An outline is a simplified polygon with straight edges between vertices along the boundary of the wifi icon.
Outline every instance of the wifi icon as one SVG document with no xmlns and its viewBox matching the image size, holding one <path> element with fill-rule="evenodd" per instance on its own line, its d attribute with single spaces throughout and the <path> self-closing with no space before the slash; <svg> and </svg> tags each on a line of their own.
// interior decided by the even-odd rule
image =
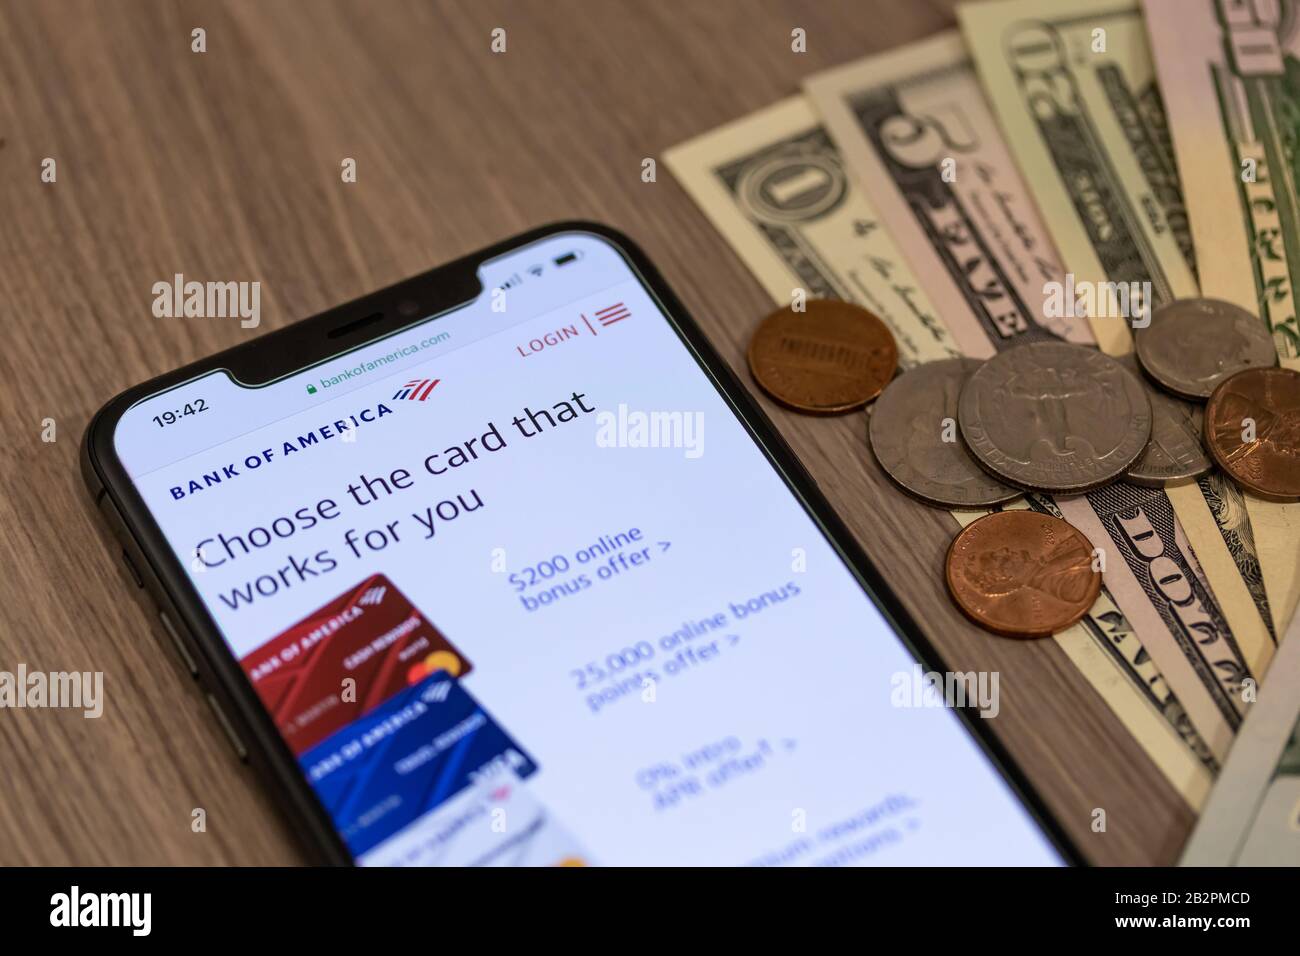
<svg viewBox="0 0 1300 956">
<path fill-rule="evenodd" d="M 539 264 L 528 268 L 527 270 L 533 277 L 540 277 L 543 273 L 543 266 Z"/>
</svg>

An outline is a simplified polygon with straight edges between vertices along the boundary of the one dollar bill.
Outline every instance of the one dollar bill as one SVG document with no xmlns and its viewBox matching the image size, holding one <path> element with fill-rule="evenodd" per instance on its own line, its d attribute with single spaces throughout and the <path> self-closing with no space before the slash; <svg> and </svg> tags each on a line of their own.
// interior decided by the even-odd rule
<svg viewBox="0 0 1300 956">
<path fill-rule="evenodd" d="M 809 297 L 841 299 L 863 305 L 884 320 L 895 337 L 903 366 L 960 355 L 960 350 L 870 204 L 848 176 L 825 129 L 803 97 L 793 97 L 667 152 L 663 159 L 776 302 L 785 304 L 800 290 Z"/>
</svg>

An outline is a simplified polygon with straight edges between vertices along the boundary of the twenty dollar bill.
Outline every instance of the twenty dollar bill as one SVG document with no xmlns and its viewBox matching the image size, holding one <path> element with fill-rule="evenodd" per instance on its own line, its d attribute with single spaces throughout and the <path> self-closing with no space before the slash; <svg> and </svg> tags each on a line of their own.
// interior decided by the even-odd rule
<svg viewBox="0 0 1300 956">
<path fill-rule="evenodd" d="M 1203 294 L 1235 303 L 1260 316 L 1270 329 L 1282 364 L 1300 371 L 1300 328 L 1297 324 L 1296 299 L 1300 268 L 1300 159 L 1297 147 L 1300 119 L 1300 25 L 1295 4 L 1231 2 L 1224 0 L 1146 0 L 1145 11 L 1181 176 L 1185 189 Z M 1300 600 L 1300 504 L 1269 502 L 1246 496 L 1275 628 L 1282 631 Z"/>
</svg>

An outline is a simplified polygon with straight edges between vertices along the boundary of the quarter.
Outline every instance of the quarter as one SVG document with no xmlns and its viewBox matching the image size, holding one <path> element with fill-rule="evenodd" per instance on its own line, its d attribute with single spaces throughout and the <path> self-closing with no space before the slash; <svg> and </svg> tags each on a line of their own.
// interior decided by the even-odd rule
<svg viewBox="0 0 1300 956">
<path fill-rule="evenodd" d="M 868 432 L 872 450 L 886 473 L 907 492 L 929 504 L 952 508 L 981 508 L 1009 501 L 1021 495 L 1020 490 L 1002 483 L 978 465 L 966 447 L 957 429 L 958 400 L 964 383 L 982 363 L 971 358 L 954 358 L 929 362 L 910 369 L 892 381 L 870 409 Z"/>
<path fill-rule="evenodd" d="M 1245 368 L 1277 365 L 1277 352 L 1266 324 L 1259 317 L 1232 303 L 1209 298 L 1186 298 L 1172 301 L 1154 310 L 1148 326 L 1134 330 L 1135 349 L 1139 361 L 1149 376 L 1164 388 L 1183 397 L 1205 400 L 1223 379 Z"/>
<path fill-rule="evenodd" d="M 1149 487 L 1162 487 L 1190 481 L 1210 471 L 1214 464 L 1203 446 L 1204 412 L 1200 405 L 1174 396 L 1149 384 L 1141 372 L 1135 357 L 1130 354 L 1120 360 L 1144 385 L 1153 410 L 1152 433 L 1147 446 L 1126 472 L 1125 478 L 1132 483 Z"/>
<path fill-rule="evenodd" d="M 1057 493 L 1080 493 L 1106 484 L 1122 476 L 1144 450 L 1151 435 L 1152 409 L 1143 384 L 1118 361 L 1092 348 L 1061 342 L 1032 342 L 1010 348 L 988 360 L 971 375 L 960 396 L 958 419 L 963 437 L 977 461 L 998 478 L 1018 487 Z"/>
</svg>

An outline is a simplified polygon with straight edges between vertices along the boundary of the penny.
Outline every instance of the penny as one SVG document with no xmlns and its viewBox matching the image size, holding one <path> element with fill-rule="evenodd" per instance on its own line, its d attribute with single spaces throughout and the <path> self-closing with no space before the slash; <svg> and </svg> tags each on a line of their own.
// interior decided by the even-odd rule
<svg viewBox="0 0 1300 956">
<path fill-rule="evenodd" d="M 801 313 L 788 306 L 769 315 L 758 327 L 749 345 L 748 362 L 755 380 L 773 399 L 796 410 L 816 414 L 830 414 L 857 410 L 879 394 L 895 373 L 899 355 L 892 334 L 876 315 L 854 304 L 835 300 L 810 299 Z"/>
<path fill-rule="evenodd" d="M 1223 381 L 1215 390 L 1206 406 L 1205 421 L 1206 443 L 1215 461 L 1226 474 L 1248 491 L 1262 498 L 1287 502 L 1300 500 L 1300 371 L 1275 367 L 1243 370 Z"/>
<path fill-rule="evenodd" d="M 958 607 L 977 624 L 1003 636 L 1023 638 L 1044 637 L 1064 629 L 1083 618 L 1100 593 L 1102 574 L 1094 569 L 1092 544 L 1081 532 L 1060 518 L 1031 511 L 1016 510 L 992 513 L 973 522 L 957 535 L 947 553 L 945 574 L 949 591 Z"/>
<path fill-rule="evenodd" d="M 958 400 L 963 384 L 982 363 L 970 358 L 954 358 L 925 363 L 908 370 L 890 383 L 871 408 L 868 429 L 871 447 L 882 468 L 901 488 L 927 503 L 950 508 L 981 508 L 1009 501 L 1021 495 L 1020 490 L 1000 482 L 977 464 L 958 435 L 956 423 Z"/>
<path fill-rule="evenodd" d="M 1277 362 L 1277 353 L 1267 326 L 1259 317 L 1232 303 L 1209 298 L 1188 298 L 1171 301 L 1153 311 L 1148 326 L 1134 330 L 1135 348 L 1139 362 L 1151 378 L 1169 391 L 1184 397 L 1205 400 L 1223 379 L 1245 368 L 1274 366 Z"/>
<path fill-rule="evenodd" d="M 1173 396 L 1151 385 L 1142 373 L 1135 357 L 1131 353 L 1119 359 L 1145 387 L 1152 409 L 1152 433 L 1147 446 L 1126 472 L 1125 478 L 1132 483 L 1149 487 L 1162 487 L 1194 480 L 1212 469 L 1213 463 L 1205 449 L 1202 438 L 1204 431 L 1204 413 L 1200 405 Z"/>
<path fill-rule="evenodd" d="M 1099 487 L 1121 477 L 1143 451 L 1151 434 L 1152 410 L 1144 385 L 1118 361 L 1090 347 L 1054 341 L 1029 343 L 1009 348 L 985 362 L 968 380 L 960 395 L 958 420 L 963 438 L 979 463 L 1001 480 L 1021 488 L 1061 493 L 1077 493 Z"/>
</svg>

